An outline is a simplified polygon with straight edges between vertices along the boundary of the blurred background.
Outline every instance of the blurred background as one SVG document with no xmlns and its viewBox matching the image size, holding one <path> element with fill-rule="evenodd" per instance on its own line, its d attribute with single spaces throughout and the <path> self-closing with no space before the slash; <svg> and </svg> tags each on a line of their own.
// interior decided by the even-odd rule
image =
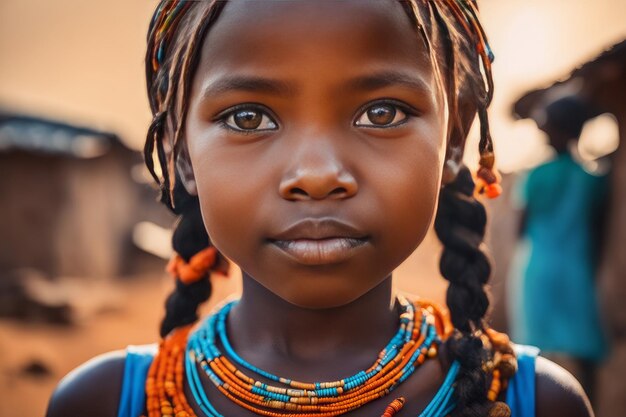
<svg viewBox="0 0 626 417">
<path fill-rule="evenodd" d="M 22 416 L 43 416 L 49 395 L 60 378 L 77 365 L 102 352 L 157 340 L 163 302 L 172 284 L 164 273 L 173 218 L 157 201 L 139 153 L 150 118 L 146 97 L 143 61 L 145 34 L 156 1 L 0 0 L 0 316 L 0 397 L 5 409 Z M 626 3 L 622 0 L 479 0 L 483 22 L 497 57 L 494 66 L 496 93 L 491 109 L 492 130 L 505 190 L 503 197 L 487 203 L 490 216 L 488 243 L 496 265 L 492 283 L 492 326 L 519 336 L 519 342 L 543 344 L 523 331 L 530 318 L 520 316 L 519 307 L 542 303 L 549 292 L 535 298 L 525 282 L 544 278 L 531 277 L 529 246 L 541 248 L 533 231 L 552 232 L 536 218 L 536 206 L 549 206 L 549 191 L 539 192 L 544 183 L 562 184 L 574 176 L 595 191 L 605 188 L 607 192 L 585 195 L 574 181 L 572 203 L 562 210 L 579 215 L 580 233 L 566 223 L 559 227 L 592 244 L 588 261 L 574 271 L 589 270 L 580 278 L 589 301 L 573 301 L 586 317 L 597 317 L 598 335 L 579 331 L 578 339 L 603 338 L 595 352 L 579 352 L 546 345 L 543 351 L 576 374 L 591 393 L 597 416 L 626 416 L 626 389 L 620 377 L 626 373 L 626 261 L 626 138 L 626 53 L 622 42 L 626 35 Z M 399 289 L 444 302 L 445 284 L 436 267 L 440 248 L 432 232 L 412 257 L 397 270 L 395 283 Z M 228 278 L 217 277 L 211 305 L 240 288 L 237 272 Z M 538 253 L 557 265 L 570 264 L 579 257 L 544 249 Z M 568 274 L 548 273 L 558 289 L 573 286 Z M 554 128 L 577 125 L 561 147 Z M 475 145 L 468 145 L 467 164 L 476 166 Z M 603 204 L 578 210 L 576 204 L 593 199 Z M 576 108 L 550 106 L 566 97 Z M 574 161 L 554 168 L 555 161 Z"/>
</svg>

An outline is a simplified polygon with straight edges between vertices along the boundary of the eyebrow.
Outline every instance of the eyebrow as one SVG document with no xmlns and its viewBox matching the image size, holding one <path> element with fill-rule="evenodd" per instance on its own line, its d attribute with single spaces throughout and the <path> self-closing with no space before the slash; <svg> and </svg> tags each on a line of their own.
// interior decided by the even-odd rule
<svg viewBox="0 0 626 417">
<path fill-rule="evenodd" d="M 423 79 L 401 71 L 392 70 L 388 70 L 356 77 L 348 82 L 347 87 L 352 90 L 376 90 L 395 85 L 403 86 L 424 93 L 431 93 L 432 89 L 428 83 Z"/>
<path fill-rule="evenodd" d="M 252 92 L 267 93 L 286 96 L 291 95 L 295 92 L 295 88 L 289 83 L 283 81 L 270 79 L 256 76 L 251 76 L 233 75 L 220 78 L 203 88 L 201 94 L 202 98 L 210 98 L 222 94 L 235 91 Z"/>
<path fill-rule="evenodd" d="M 233 75 L 220 78 L 204 87 L 201 94 L 202 99 L 209 99 L 218 95 L 236 91 L 266 93 L 285 96 L 294 95 L 297 89 L 290 83 L 279 80 L 275 80 L 257 76 L 249 75 Z M 395 85 L 399 85 L 424 93 L 431 93 L 431 87 L 422 79 L 402 71 L 388 70 L 356 77 L 348 81 L 345 87 L 349 90 L 371 91 Z"/>
</svg>

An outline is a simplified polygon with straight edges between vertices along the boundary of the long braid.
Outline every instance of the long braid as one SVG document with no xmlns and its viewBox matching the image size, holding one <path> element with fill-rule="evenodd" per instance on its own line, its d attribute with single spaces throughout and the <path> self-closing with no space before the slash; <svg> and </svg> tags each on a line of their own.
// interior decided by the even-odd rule
<svg viewBox="0 0 626 417">
<path fill-rule="evenodd" d="M 451 317 L 457 333 L 447 341 L 450 354 L 461 363 L 461 370 L 456 383 L 456 392 L 458 403 L 453 416 L 486 416 L 491 406 L 487 401 L 488 386 L 485 373 L 481 367 L 489 359 L 481 341 L 476 332 L 483 327 L 483 318 L 490 304 L 484 287 L 491 273 L 491 268 L 488 260 L 481 248 L 486 226 L 486 214 L 484 206 L 473 197 L 474 185 L 470 171 L 466 168 L 462 168 L 454 182 L 445 186 L 440 193 L 440 201 L 435 221 L 435 230 L 444 247 L 440 262 L 441 273 L 450 283 L 447 292 L 446 301 L 451 313 Z"/>
<path fill-rule="evenodd" d="M 458 161 L 458 172 L 453 182 L 442 187 L 434 228 L 443 245 L 440 267 L 442 276 L 450 282 L 446 299 L 456 331 L 446 344 L 450 358 L 461 363 L 461 370 L 454 385 L 458 405 L 452 413 L 452 417 L 494 416 L 503 417 L 510 416 L 510 410 L 506 404 L 495 401 L 500 390 L 516 370 L 516 362 L 508 338 L 488 328 L 484 319 L 489 307 L 489 300 L 485 288 L 491 273 L 491 265 L 482 248 L 487 219 L 485 207 L 474 197 L 477 191 L 494 198 L 499 192 L 498 177 L 494 170 L 493 146 L 489 130 L 487 110 L 493 95 L 493 83 L 491 75 L 491 63 L 493 57 L 478 19 L 475 4 L 470 1 L 428 1 L 429 8 L 414 7 L 418 25 L 423 26 L 426 34 L 434 39 L 431 58 L 443 72 L 441 77 L 450 113 L 448 149 L 463 146 L 475 114 L 479 116 L 481 135 L 479 145 L 481 160 L 476 185 L 469 170 Z"/>
<path fill-rule="evenodd" d="M 165 337 L 175 328 L 193 323 L 198 319 L 197 310 L 198 306 L 210 297 L 212 288 L 211 282 L 209 278 L 210 270 L 220 263 L 215 257 L 212 263 L 207 265 L 207 269 L 198 271 L 198 276 L 188 283 L 184 282 L 174 268 L 171 272 L 175 277 L 175 288 L 165 301 L 166 313 L 160 328 L 161 337 Z M 187 193 L 181 182 L 177 180 L 174 192 L 174 197 L 177 203 L 177 212 L 180 216 L 172 238 L 172 246 L 178 257 L 188 264 L 194 256 L 212 246 L 203 224 L 200 209 L 198 198 Z"/>
</svg>

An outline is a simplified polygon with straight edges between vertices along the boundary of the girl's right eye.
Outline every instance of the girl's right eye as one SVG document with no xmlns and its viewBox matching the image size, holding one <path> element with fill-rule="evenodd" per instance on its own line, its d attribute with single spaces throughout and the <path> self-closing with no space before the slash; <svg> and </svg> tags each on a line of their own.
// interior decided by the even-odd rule
<svg viewBox="0 0 626 417">
<path fill-rule="evenodd" d="M 235 131 L 245 133 L 251 133 L 274 130 L 278 127 L 276 122 L 263 110 L 255 107 L 240 107 L 230 111 L 217 120 L 224 126 Z"/>
</svg>

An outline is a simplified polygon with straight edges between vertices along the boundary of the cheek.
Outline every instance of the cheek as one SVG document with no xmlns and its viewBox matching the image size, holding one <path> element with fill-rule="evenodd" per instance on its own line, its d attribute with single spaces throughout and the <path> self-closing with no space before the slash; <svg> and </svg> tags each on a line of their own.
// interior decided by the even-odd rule
<svg viewBox="0 0 626 417">
<path fill-rule="evenodd" d="M 250 225 L 255 222 L 259 207 L 263 200 L 262 196 L 274 184 L 271 169 L 253 148 L 240 148 L 222 145 L 215 137 L 194 138 L 189 148 L 204 222 L 212 242 L 222 253 L 236 262 L 240 251 L 248 252 L 255 242 Z M 268 175 L 251 175 L 252 173 L 262 172 Z"/>
<path fill-rule="evenodd" d="M 215 169 L 209 166 L 195 170 L 198 187 L 198 196 L 200 201 L 204 222 L 212 242 L 221 250 L 222 241 L 221 237 L 230 233 L 236 232 L 234 229 L 237 224 L 235 220 L 239 214 L 237 211 L 239 205 L 233 205 L 231 192 L 234 184 L 229 180 L 229 176 L 225 175 L 214 175 Z"/>
<path fill-rule="evenodd" d="M 247 223 L 254 214 L 247 207 L 254 207 L 253 195 L 249 193 L 236 194 L 232 191 L 238 189 L 236 181 L 229 181 L 229 175 L 216 175 L 212 172 L 205 176 L 203 181 L 198 181 L 198 194 L 204 223 L 210 238 L 214 246 L 227 257 L 238 263 L 237 255 L 252 240 L 246 235 L 251 232 Z M 216 171 L 209 168 L 205 171 Z"/>
<path fill-rule="evenodd" d="M 387 236 L 392 239 L 387 256 L 392 257 L 399 263 L 409 256 L 422 241 L 427 232 L 435 213 L 439 194 L 443 159 L 443 154 L 437 141 L 432 141 L 432 136 L 430 142 L 406 149 L 387 170 L 380 170 L 375 179 L 379 182 L 375 187 L 383 193 L 381 200 L 385 202 L 385 209 L 381 208 L 385 225 L 389 232 Z"/>
</svg>

